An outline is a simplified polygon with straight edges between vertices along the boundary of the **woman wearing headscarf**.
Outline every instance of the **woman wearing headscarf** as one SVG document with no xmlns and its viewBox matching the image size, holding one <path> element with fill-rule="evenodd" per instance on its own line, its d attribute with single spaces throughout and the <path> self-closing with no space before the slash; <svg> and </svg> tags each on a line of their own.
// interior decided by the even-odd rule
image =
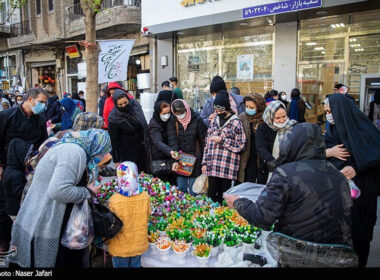
<svg viewBox="0 0 380 280">
<path fill-rule="evenodd" d="M 72 208 L 75 203 L 80 203 L 91 197 L 90 193 L 85 187 L 89 188 L 95 193 L 99 193 L 100 185 L 95 187 L 95 182 L 98 178 L 97 164 L 105 154 L 109 152 L 111 148 L 110 140 L 107 132 L 97 129 L 91 129 L 86 131 L 74 132 L 67 132 L 58 143 L 48 150 L 37 166 L 32 184 L 19 211 L 18 215 L 13 226 L 11 245 L 17 247 L 17 255 L 8 258 L 10 263 L 23 267 L 82 267 L 85 263 L 85 250 L 71 250 L 61 245 L 61 239 L 70 216 Z"/>
<path fill-rule="evenodd" d="M 117 167 L 120 162 L 127 161 L 131 161 L 137 164 L 139 170 L 147 172 L 148 165 L 147 164 L 147 154 L 146 152 L 148 149 L 147 145 L 148 135 L 147 131 L 148 127 L 143 111 L 139 103 L 133 99 L 129 98 L 126 92 L 120 89 L 116 89 L 113 94 L 114 103 L 115 105 L 108 118 L 108 129 L 112 144 L 112 157 L 116 167 Z"/>
<path fill-rule="evenodd" d="M 176 159 L 175 154 L 176 151 L 168 145 L 168 131 L 167 127 L 171 116 L 170 111 L 170 106 L 168 102 L 164 101 L 160 101 L 155 103 L 153 116 L 149 124 L 148 128 L 150 149 L 150 158 L 152 161 L 157 160 L 163 160 Z M 166 181 L 170 182 L 172 185 L 176 185 L 176 177 L 174 173 L 170 170 L 167 174 L 159 175 L 160 179 Z M 158 176 L 158 174 L 154 174 L 152 175 Z"/>
<path fill-rule="evenodd" d="M 267 107 L 263 113 L 263 117 L 264 123 L 259 125 L 257 130 L 255 139 L 256 141 L 256 148 L 258 153 L 260 157 L 264 162 L 266 164 L 278 158 L 280 151 L 279 144 L 281 140 L 284 136 L 286 132 L 292 128 L 298 122 L 289 119 L 286 113 L 286 109 L 284 105 L 281 101 L 272 101 Z M 266 174 L 269 170 L 266 168 Z"/>
<path fill-rule="evenodd" d="M 64 130 L 71 129 L 74 123 L 76 116 L 82 112 L 81 110 L 71 98 L 66 97 L 59 101 L 61 105 L 61 123 L 56 124 L 56 128 L 61 128 L 61 130 Z"/>
<path fill-rule="evenodd" d="M 352 246 L 350 209 L 353 205 L 350 196 L 350 190 L 346 179 L 325 157 L 325 144 L 320 129 L 317 125 L 305 123 L 296 126 L 287 132 L 280 144 L 280 155 L 278 159 L 271 163 L 269 167 L 274 168 L 273 175 L 256 202 L 232 195 L 225 196 L 228 205 L 235 208 L 249 223 L 268 231 L 274 223 L 274 231 L 305 241 L 329 244 L 339 244 Z"/>
<path fill-rule="evenodd" d="M 368 115 L 369 118 L 377 128 L 380 132 L 380 91 L 376 91 L 376 92 L 374 95 L 374 100 L 370 102 L 369 106 L 369 110 Z"/>
<path fill-rule="evenodd" d="M 237 180 L 240 163 L 240 152 L 244 149 L 246 142 L 246 137 L 242 123 L 232 110 L 229 99 L 228 91 L 222 90 L 217 93 L 214 103 L 214 108 L 217 115 L 211 122 L 207 132 L 206 145 L 204 152 L 202 163 L 202 173 L 208 175 L 208 182 L 209 186 L 207 194 L 213 201 L 222 204 L 223 200 L 223 193 L 227 191 L 232 185 L 232 180 Z"/>
<path fill-rule="evenodd" d="M 380 195 L 380 133 L 364 113 L 359 110 L 356 105 L 343 95 L 339 94 L 332 94 L 324 101 L 324 108 L 326 117 L 330 124 L 329 129 L 326 131 L 325 138 L 327 149 L 326 153 L 332 163 L 345 175 L 347 179 L 352 179 L 361 191 L 359 198 L 355 199 L 352 211 L 352 231 L 354 250 L 359 254 L 359 267 L 365 267 L 367 263 L 370 247 L 370 242 L 373 236 L 373 230 L 376 223 L 377 203 L 377 195 Z M 336 146 L 342 144 L 351 156 L 343 160 L 336 157 L 331 157 L 329 151 Z"/>
<path fill-rule="evenodd" d="M 306 122 L 304 115 L 305 115 L 306 105 L 304 101 L 301 97 L 301 93 L 299 89 L 295 88 L 291 91 L 291 100 L 292 100 L 289 105 L 288 112 L 289 117 L 291 120 L 295 120 L 299 123 Z"/>
<path fill-rule="evenodd" d="M 257 153 L 255 141 L 256 133 L 259 125 L 264 123 L 262 116 L 266 107 L 264 98 L 259 93 L 252 93 L 244 97 L 243 101 L 245 105 L 245 112 L 244 112 L 238 116 L 242 122 L 247 139 L 247 143 L 244 151 L 241 155 L 240 165 L 238 177 L 238 181 L 241 183 L 246 182 L 250 182 L 262 184 L 266 183 L 266 175 L 264 163 Z"/>
<path fill-rule="evenodd" d="M 109 199 L 110 210 L 116 214 L 121 219 L 123 226 L 120 232 L 109 241 L 108 248 L 109 252 L 112 256 L 113 268 L 119 268 L 133 267 L 136 268 L 141 267 L 141 255 L 148 250 L 149 246 L 147 237 L 148 227 L 148 222 L 151 212 L 150 196 L 147 192 L 142 190 L 142 188 L 138 183 L 138 170 L 136 165 L 132 162 L 122 162 L 117 169 L 117 179 L 118 185 L 116 188 L 117 192 Z"/>
<path fill-rule="evenodd" d="M 193 195 L 192 186 L 196 178 L 202 174 L 201 167 L 203 153 L 205 145 L 205 139 L 207 131 L 207 128 L 199 114 L 195 113 L 185 101 L 181 99 L 176 99 L 171 106 L 171 110 L 174 115 L 169 121 L 168 126 L 168 136 L 169 146 L 173 148 L 176 151 L 180 151 L 196 156 L 196 162 L 192 174 L 188 177 L 177 175 L 177 185 L 182 192 L 189 192 Z M 173 165 L 173 170 L 177 170 L 178 165 L 177 161 Z"/>
</svg>

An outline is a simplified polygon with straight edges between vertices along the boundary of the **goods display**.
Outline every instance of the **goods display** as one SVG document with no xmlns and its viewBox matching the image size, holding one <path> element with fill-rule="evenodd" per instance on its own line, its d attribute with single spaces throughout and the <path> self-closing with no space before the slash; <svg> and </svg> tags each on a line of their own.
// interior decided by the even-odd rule
<svg viewBox="0 0 380 280">
<path fill-rule="evenodd" d="M 153 246 L 157 250 L 162 253 L 165 258 L 169 248 L 177 255 L 190 251 L 189 254 L 199 258 L 207 258 L 213 255 L 211 251 L 218 252 L 217 248 L 234 248 L 242 244 L 253 244 L 259 236 L 261 231 L 260 229 L 251 225 L 239 215 L 237 211 L 214 202 L 205 195 L 201 195 L 193 196 L 187 193 L 180 192 L 177 187 L 145 173 L 139 175 L 138 182 L 145 192 L 146 190 L 151 198 L 152 213 L 149 220 L 148 235 L 148 240 L 153 251 Z M 117 180 L 112 180 L 102 186 L 101 192 L 97 197 L 105 202 L 116 192 Z"/>
</svg>

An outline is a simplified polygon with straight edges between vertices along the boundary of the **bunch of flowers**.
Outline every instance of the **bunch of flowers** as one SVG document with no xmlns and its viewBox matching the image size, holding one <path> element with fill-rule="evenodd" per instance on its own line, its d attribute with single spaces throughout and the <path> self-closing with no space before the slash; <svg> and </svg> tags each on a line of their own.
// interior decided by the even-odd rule
<svg viewBox="0 0 380 280">
<path fill-rule="evenodd" d="M 171 245 L 170 239 L 166 237 L 162 237 L 162 236 L 158 238 L 155 243 L 157 247 L 158 248 L 162 250 L 164 250 L 170 247 Z"/>
<path fill-rule="evenodd" d="M 228 247 L 232 247 L 236 245 L 240 242 L 240 239 L 237 233 L 233 231 L 227 231 L 224 237 L 224 244 L 228 246 Z"/>
<path fill-rule="evenodd" d="M 224 237 L 217 234 L 213 232 L 207 232 L 207 233 L 205 237 L 207 244 L 208 244 L 213 247 L 217 247 L 223 243 Z"/>
<path fill-rule="evenodd" d="M 210 256 L 211 248 L 211 246 L 206 243 L 201 243 L 199 244 L 194 246 L 194 250 L 193 254 L 196 256 L 201 257 L 206 257 L 206 258 Z"/>
<path fill-rule="evenodd" d="M 118 187 L 118 184 L 116 179 L 112 179 L 111 181 L 103 184 L 102 185 L 100 189 L 100 192 L 97 196 L 100 202 L 104 204 L 107 204 L 110 198 L 113 194 L 117 192 L 116 188 Z M 103 178 L 100 178 L 100 184 L 102 179 Z"/>
<path fill-rule="evenodd" d="M 183 240 L 176 240 L 176 241 L 172 243 L 172 247 L 175 252 L 180 253 L 186 252 L 189 249 L 190 245 L 191 244 L 185 244 L 187 243 Z"/>
</svg>

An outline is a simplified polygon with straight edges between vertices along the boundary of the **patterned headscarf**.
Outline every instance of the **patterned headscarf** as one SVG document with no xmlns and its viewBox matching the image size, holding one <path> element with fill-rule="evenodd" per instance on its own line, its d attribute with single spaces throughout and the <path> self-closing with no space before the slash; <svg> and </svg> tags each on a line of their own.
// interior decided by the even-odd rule
<svg viewBox="0 0 380 280">
<path fill-rule="evenodd" d="M 63 144 L 68 143 L 73 143 L 78 145 L 85 150 L 87 157 L 87 167 L 89 175 L 88 183 L 91 183 L 98 179 L 98 170 L 97 165 L 101 159 L 97 156 L 101 157 L 110 152 L 111 150 L 111 143 L 110 138 L 107 132 L 103 130 L 99 129 L 90 129 L 83 131 L 69 131 L 62 137 L 60 141 L 56 143 L 53 147 Z"/>
<path fill-rule="evenodd" d="M 255 104 L 257 108 L 256 109 L 256 114 L 252 116 L 248 115 L 247 116 L 250 123 L 252 123 L 252 125 L 256 132 L 257 126 L 259 124 L 265 123 L 264 122 L 262 117 L 266 107 L 265 100 L 263 96 L 261 94 L 255 93 L 250 93 L 243 99 L 246 101 L 253 101 Z"/>
<path fill-rule="evenodd" d="M 89 112 L 82 112 L 77 115 L 74 121 L 73 130 L 79 131 L 82 130 L 87 130 L 93 128 L 101 129 L 103 126 L 104 122 L 102 117 L 95 113 Z"/>
<path fill-rule="evenodd" d="M 129 197 L 138 195 L 143 192 L 142 191 L 142 187 L 138 184 L 138 171 L 137 167 L 135 163 L 129 161 L 125 161 L 118 166 L 117 171 L 117 175 L 118 185 L 117 190 L 121 195 Z"/>
</svg>

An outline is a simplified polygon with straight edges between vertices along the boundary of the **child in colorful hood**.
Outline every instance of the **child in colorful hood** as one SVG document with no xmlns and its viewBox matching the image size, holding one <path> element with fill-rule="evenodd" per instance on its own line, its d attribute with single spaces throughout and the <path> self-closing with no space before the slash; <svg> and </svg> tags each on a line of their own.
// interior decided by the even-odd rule
<svg viewBox="0 0 380 280">
<path fill-rule="evenodd" d="M 148 240 L 148 219 L 151 213 L 150 197 L 147 192 L 143 191 L 141 187 L 138 183 L 138 170 L 136 164 L 129 161 L 120 164 L 117 169 L 117 177 L 118 183 L 117 192 L 110 199 L 109 209 L 113 212 L 122 220 L 123 226 L 120 232 L 113 238 L 109 241 L 108 248 L 110 254 L 112 255 L 113 267 L 117 268 L 124 267 L 141 267 L 141 255 L 148 250 L 149 245 Z"/>
</svg>

